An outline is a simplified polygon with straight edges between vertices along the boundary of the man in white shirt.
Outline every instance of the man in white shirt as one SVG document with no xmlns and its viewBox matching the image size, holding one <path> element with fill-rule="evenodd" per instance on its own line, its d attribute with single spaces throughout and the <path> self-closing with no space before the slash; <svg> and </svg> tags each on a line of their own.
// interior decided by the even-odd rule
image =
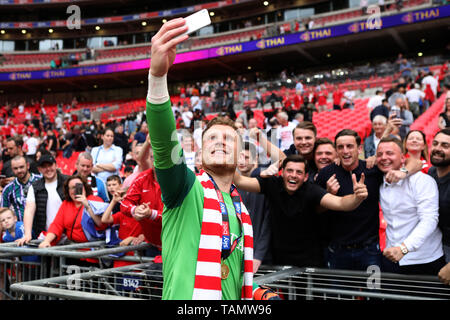
<svg viewBox="0 0 450 320">
<path fill-rule="evenodd" d="M 279 112 L 276 116 L 277 119 L 280 124 L 277 131 L 277 138 L 280 139 L 280 144 L 279 148 L 282 150 L 290 149 L 289 148 L 294 142 L 293 137 L 293 133 L 292 133 L 295 128 L 294 124 L 288 121 L 289 118 L 286 112 L 282 111 L 283 112 Z"/>
<path fill-rule="evenodd" d="M 193 115 L 192 110 L 191 112 L 188 106 L 184 107 L 184 110 L 181 115 L 185 125 L 185 128 L 189 129 L 191 126 L 191 122 L 193 118 Z"/>
<path fill-rule="evenodd" d="M 48 230 L 49 226 L 53 221 L 64 199 L 63 185 L 68 176 L 63 175 L 58 171 L 55 159 L 50 155 L 44 155 L 39 159 L 38 166 L 39 170 L 43 177 L 32 183 L 28 191 L 24 213 L 24 237 L 18 240 L 18 244 L 22 245 L 37 237 L 42 237 L 41 232 Z"/>
<path fill-rule="evenodd" d="M 377 90 L 375 96 L 372 96 L 369 100 L 367 106 L 368 107 L 370 113 L 375 107 L 382 105 L 382 101 L 384 98 L 384 94 L 382 90 Z"/>
<path fill-rule="evenodd" d="M 427 84 L 430 84 L 430 86 L 433 92 L 435 97 L 437 96 L 437 92 L 438 82 L 435 77 L 434 77 L 432 72 L 429 72 L 422 80 L 422 85 L 423 89 L 425 89 Z"/>
<path fill-rule="evenodd" d="M 425 94 L 424 92 L 420 90 L 420 86 L 417 82 L 413 88 L 407 91 L 405 95 L 409 103 L 409 107 L 415 118 L 417 118 L 423 111 L 424 110 L 420 110 L 420 100 L 425 98 Z"/>
<path fill-rule="evenodd" d="M 437 185 L 433 178 L 421 172 L 417 172 L 396 183 L 389 184 L 385 179 L 380 187 L 380 204 L 387 224 L 386 235 L 386 248 L 383 252 L 384 259 L 383 264 L 383 271 L 407 274 L 421 274 L 436 275 L 445 264 L 445 260 L 442 245 L 442 233 L 438 227 L 439 213 L 439 195 Z M 391 170 L 404 170 L 405 156 L 404 158 L 402 143 L 397 138 L 383 138 L 378 145 L 376 156 L 378 168 L 385 173 Z"/>
</svg>

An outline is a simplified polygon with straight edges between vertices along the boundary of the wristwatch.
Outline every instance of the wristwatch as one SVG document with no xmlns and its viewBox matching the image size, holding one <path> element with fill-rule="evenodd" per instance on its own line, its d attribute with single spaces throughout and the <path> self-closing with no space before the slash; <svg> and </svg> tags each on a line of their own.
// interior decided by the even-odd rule
<svg viewBox="0 0 450 320">
<path fill-rule="evenodd" d="M 407 248 L 404 244 L 401 244 L 400 247 L 401 251 L 403 254 L 404 255 L 405 255 L 409 252 Z"/>
<path fill-rule="evenodd" d="M 405 168 L 407 167 L 403 167 L 398 170 L 402 172 L 404 172 L 407 176 L 409 173 L 409 171 Z"/>
</svg>

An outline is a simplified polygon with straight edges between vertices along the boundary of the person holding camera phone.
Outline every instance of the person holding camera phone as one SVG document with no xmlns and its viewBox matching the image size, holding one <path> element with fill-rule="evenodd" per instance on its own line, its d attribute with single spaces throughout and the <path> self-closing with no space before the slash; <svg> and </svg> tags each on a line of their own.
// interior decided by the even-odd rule
<svg viewBox="0 0 450 320">
<path fill-rule="evenodd" d="M 49 247 L 57 243 L 61 238 L 64 233 L 69 240 L 76 242 L 86 242 L 88 241 L 82 227 L 81 220 L 82 222 L 83 209 L 85 208 L 97 226 L 102 226 L 101 216 L 94 215 L 93 211 L 89 204 L 88 200 L 103 202 L 101 198 L 93 195 L 90 187 L 85 179 L 78 175 L 70 176 L 65 182 L 63 188 L 65 199 L 60 206 L 55 218 L 51 224 L 44 239 L 39 246 L 41 248 Z"/>
</svg>

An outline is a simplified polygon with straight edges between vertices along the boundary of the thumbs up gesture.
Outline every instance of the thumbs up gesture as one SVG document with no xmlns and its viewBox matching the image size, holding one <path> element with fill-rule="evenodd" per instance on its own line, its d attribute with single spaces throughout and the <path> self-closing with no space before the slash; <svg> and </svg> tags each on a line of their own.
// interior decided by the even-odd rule
<svg viewBox="0 0 450 320">
<path fill-rule="evenodd" d="M 356 176 L 353 172 L 352 177 L 352 178 L 354 194 L 360 201 L 362 201 L 366 199 L 368 195 L 368 191 L 366 186 L 364 182 L 365 180 L 365 176 L 363 172 L 361 175 L 361 177 L 359 181 L 357 181 Z"/>
</svg>

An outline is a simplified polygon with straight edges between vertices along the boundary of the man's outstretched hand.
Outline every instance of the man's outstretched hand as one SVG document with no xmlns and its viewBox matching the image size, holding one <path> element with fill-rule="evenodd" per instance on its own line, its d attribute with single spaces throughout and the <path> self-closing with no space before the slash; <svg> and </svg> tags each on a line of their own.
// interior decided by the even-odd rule
<svg viewBox="0 0 450 320">
<path fill-rule="evenodd" d="M 150 70 L 151 75 L 158 77 L 161 77 L 167 74 L 175 59 L 176 53 L 176 46 L 187 39 L 189 35 L 178 36 L 188 29 L 184 18 L 176 18 L 164 23 L 160 29 L 152 38 Z"/>
</svg>

